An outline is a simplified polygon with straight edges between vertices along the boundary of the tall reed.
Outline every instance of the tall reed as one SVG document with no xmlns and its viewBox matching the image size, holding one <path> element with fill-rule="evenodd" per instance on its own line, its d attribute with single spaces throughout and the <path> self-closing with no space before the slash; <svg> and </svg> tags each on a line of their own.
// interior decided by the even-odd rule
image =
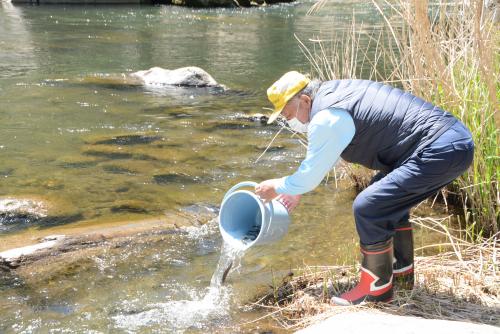
<svg viewBox="0 0 500 334">
<path fill-rule="evenodd" d="M 310 39 L 311 45 L 300 44 L 312 66 L 314 74 L 324 79 L 349 78 L 362 78 L 383 81 L 397 85 L 449 111 L 462 120 L 471 131 L 475 142 L 475 157 L 471 168 L 446 189 L 463 204 L 466 226 L 473 226 L 481 233 L 497 233 L 500 228 L 500 160 L 499 141 L 500 115 L 498 111 L 500 94 L 499 79 L 500 60 L 499 51 L 500 33 L 484 8 L 483 0 L 475 0 L 429 3 L 428 0 L 371 0 L 384 21 L 384 28 L 366 33 L 366 28 L 354 22 L 349 32 L 339 40 L 338 36 L 328 45 L 320 38 Z M 326 0 L 321 0 L 310 11 L 321 10 Z M 367 41 L 368 46 L 361 47 L 361 41 Z"/>
</svg>

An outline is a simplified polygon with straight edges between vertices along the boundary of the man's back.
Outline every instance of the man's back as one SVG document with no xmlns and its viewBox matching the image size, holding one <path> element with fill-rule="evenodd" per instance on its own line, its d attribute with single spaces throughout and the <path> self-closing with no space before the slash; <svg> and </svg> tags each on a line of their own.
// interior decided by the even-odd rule
<svg viewBox="0 0 500 334">
<path fill-rule="evenodd" d="M 343 109 L 349 112 L 353 118 L 356 130 L 355 136 L 341 155 L 344 160 L 361 164 L 369 168 L 388 172 L 401 163 L 416 150 L 420 149 L 429 144 L 450 127 L 456 120 L 451 114 L 409 93 L 385 84 L 366 80 L 335 80 L 324 82 L 319 88 L 314 98 L 311 113 L 311 119 L 319 111 L 328 108 L 336 108 Z"/>
</svg>

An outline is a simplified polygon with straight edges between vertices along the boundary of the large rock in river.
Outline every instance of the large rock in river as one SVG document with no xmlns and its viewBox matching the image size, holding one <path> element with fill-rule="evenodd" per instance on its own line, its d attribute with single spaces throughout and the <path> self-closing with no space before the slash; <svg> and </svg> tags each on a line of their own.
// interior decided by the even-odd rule
<svg viewBox="0 0 500 334">
<path fill-rule="evenodd" d="M 132 73 L 131 76 L 140 80 L 145 85 L 170 85 L 181 86 L 204 87 L 218 87 L 220 86 L 212 76 L 202 69 L 198 67 L 190 66 L 192 67 L 185 67 L 172 70 L 164 69 L 160 67 L 153 67 L 147 70 Z"/>
</svg>

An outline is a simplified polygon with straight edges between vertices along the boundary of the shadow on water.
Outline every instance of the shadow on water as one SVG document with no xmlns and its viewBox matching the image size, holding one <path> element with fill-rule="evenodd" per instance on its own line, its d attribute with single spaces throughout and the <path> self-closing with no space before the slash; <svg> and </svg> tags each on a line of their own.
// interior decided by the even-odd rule
<svg viewBox="0 0 500 334">
<path fill-rule="evenodd" d="M 164 137 L 157 135 L 150 135 L 133 134 L 129 135 L 122 135 L 114 137 L 108 139 L 98 140 L 90 144 L 99 145 L 129 145 L 148 144 L 164 139 Z"/>
<path fill-rule="evenodd" d="M 201 181 L 201 177 L 197 176 L 190 175 L 183 173 L 167 173 L 169 174 L 154 175 L 153 178 L 154 182 L 158 184 L 169 184 L 173 183 L 182 184 L 193 184 L 197 183 Z"/>
</svg>

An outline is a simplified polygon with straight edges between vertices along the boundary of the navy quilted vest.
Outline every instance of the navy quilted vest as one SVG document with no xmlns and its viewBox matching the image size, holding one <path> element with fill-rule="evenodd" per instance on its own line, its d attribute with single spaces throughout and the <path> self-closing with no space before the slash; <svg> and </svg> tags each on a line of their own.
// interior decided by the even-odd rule
<svg viewBox="0 0 500 334">
<path fill-rule="evenodd" d="M 311 119 L 319 111 L 328 108 L 339 108 L 348 111 L 353 118 L 356 131 L 351 142 L 341 155 L 344 160 L 360 164 L 368 168 L 388 172 L 397 167 L 415 152 L 429 144 L 456 122 L 456 118 L 449 113 L 405 91 L 380 83 L 367 80 L 334 80 L 322 83 L 314 98 L 311 113 Z"/>
</svg>

